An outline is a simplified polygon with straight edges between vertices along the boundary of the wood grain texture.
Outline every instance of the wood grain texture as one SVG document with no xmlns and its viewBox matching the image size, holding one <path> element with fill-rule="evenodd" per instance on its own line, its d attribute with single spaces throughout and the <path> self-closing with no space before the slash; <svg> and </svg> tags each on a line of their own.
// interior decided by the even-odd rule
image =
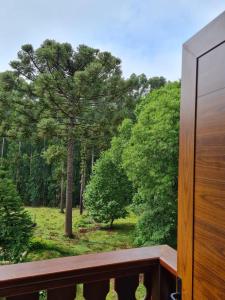
<svg viewBox="0 0 225 300">
<path fill-rule="evenodd" d="M 180 118 L 180 129 L 179 152 L 179 169 L 178 192 L 178 275 L 182 280 L 182 285 L 183 289 L 182 294 L 183 300 L 188 300 L 192 299 L 192 273 L 193 251 L 193 209 L 194 179 L 194 166 L 195 132 L 196 87 L 197 59 L 183 47 L 182 82 Z"/>
<path fill-rule="evenodd" d="M 195 203 L 194 244 L 194 299 L 210 300 L 223 299 L 225 294 L 225 88 L 225 44 L 221 44 L 216 48 L 199 59 L 199 91 L 197 114 L 196 141 L 195 183 Z M 208 84 L 204 83 L 204 79 L 207 79 Z"/>
<path fill-rule="evenodd" d="M 225 89 L 225 75 L 224 71 L 225 53 L 225 11 L 200 31 L 183 45 L 182 82 L 180 141 L 179 170 L 178 213 L 178 276 L 182 278 L 182 296 L 184 300 L 199 299 L 223 299 L 221 298 L 213 298 L 211 288 L 215 291 L 215 284 L 208 281 L 207 290 L 202 280 L 202 273 L 208 273 L 210 277 L 215 273 L 213 265 L 211 274 L 209 267 L 206 272 L 205 264 L 199 264 L 197 261 L 205 256 L 208 250 L 202 246 L 205 235 L 208 230 L 214 231 L 214 239 L 217 234 L 214 226 L 210 227 L 213 223 L 212 218 L 217 224 L 217 221 L 212 214 L 214 210 L 214 206 L 221 210 L 218 214 L 218 223 L 225 219 L 223 205 L 217 191 L 212 186 L 215 182 L 219 183 L 224 176 L 224 155 L 225 145 L 224 124 L 222 118 L 218 117 L 218 113 L 224 116 L 225 110 L 225 104 L 221 105 L 220 102 Z M 215 118 L 212 118 L 210 103 L 213 96 L 214 110 Z M 210 252 L 216 261 L 221 259 L 221 255 L 217 253 L 215 257 L 215 250 Z M 219 241 L 217 252 L 223 253 L 224 249 Z M 219 276 L 224 275 L 217 272 L 217 279 L 221 284 Z M 222 192 L 224 190 L 220 183 L 217 187 Z M 221 232 L 218 232 L 218 239 L 221 240 Z M 195 127 L 196 121 L 198 125 L 198 133 Z M 203 178 L 209 172 L 211 177 L 206 176 L 203 181 Z M 197 283 L 195 276 L 200 276 Z M 207 217 L 209 221 L 208 226 L 206 221 Z M 201 106 L 203 99 L 205 104 Z M 208 124 L 207 131 L 205 125 Z M 206 297 L 206 291 L 209 293 Z M 203 219 L 201 217 L 205 213 Z M 215 122 L 217 118 L 217 125 Z"/>
</svg>

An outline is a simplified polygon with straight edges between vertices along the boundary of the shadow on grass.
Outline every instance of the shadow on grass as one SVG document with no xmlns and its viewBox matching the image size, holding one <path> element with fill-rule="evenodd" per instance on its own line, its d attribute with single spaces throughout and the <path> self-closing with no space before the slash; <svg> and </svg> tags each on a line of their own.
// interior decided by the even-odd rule
<svg viewBox="0 0 225 300">
<path fill-rule="evenodd" d="M 47 240 L 43 240 L 39 238 L 35 238 L 31 241 L 29 249 L 31 251 L 51 251 L 58 252 L 60 256 L 67 256 L 74 255 L 74 252 L 69 249 L 70 248 L 62 247 L 61 243 L 60 245 L 59 245 L 54 242 Z"/>
<path fill-rule="evenodd" d="M 131 223 L 122 223 L 120 224 L 114 224 L 112 228 L 111 228 L 107 225 L 103 225 L 98 229 L 101 230 L 107 231 L 111 231 L 114 232 L 112 231 L 126 232 L 133 231 L 135 228 L 135 224 Z"/>
</svg>

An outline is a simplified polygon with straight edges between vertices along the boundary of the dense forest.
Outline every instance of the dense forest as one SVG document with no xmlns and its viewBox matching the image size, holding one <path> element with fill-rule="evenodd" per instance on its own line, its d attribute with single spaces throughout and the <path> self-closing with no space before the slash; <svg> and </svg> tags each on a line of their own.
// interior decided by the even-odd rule
<svg viewBox="0 0 225 300">
<path fill-rule="evenodd" d="M 166 243 L 176 246 L 177 164 L 178 150 L 179 110 L 180 82 L 168 82 L 163 76 L 147 78 L 144 74 L 138 75 L 133 74 L 128 78 L 124 78 L 121 69 L 121 60 L 108 53 L 82 45 L 74 49 L 69 43 L 59 43 L 53 40 L 47 40 L 36 50 L 29 44 L 23 45 L 18 53 L 17 59 L 10 62 L 11 69 L 0 74 L 0 227 L 8 227 L 13 230 L 2 230 L 0 234 L 0 258 L 10 261 L 20 260 L 23 249 L 20 244 L 26 245 L 32 234 L 30 230 L 35 223 L 22 206 L 40 207 L 59 207 L 59 213 L 65 213 L 65 235 L 69 238 L 73 237 L 73 224 L 72 207 L 78 207 L 81 216 L 85 210 L 94 222 L 107 223 L 112 228 L 115 219 L 124 218 L 131 209 L 138 217 L 135 242 L 137 245 Z M 12 248 L 12 241 L 15 237 L 15 225 L 18 247 L 16 242 Z"/>
</svg>

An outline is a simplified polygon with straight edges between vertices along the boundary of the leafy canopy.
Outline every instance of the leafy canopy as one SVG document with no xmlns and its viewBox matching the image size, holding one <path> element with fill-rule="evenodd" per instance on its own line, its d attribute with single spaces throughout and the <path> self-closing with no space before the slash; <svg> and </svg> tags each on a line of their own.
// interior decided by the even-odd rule
<svg viewBox="0 0 225 300">
<path fill-rule="evenodd" d="M 154 244 L 158 244 L 167 243 L 174 246 L 176 242 L 176 230 L 177 190 L 178 149 L 179 111 L 180 88 L 179 83 L 170 83 L 163 87 L 155 90 L 149 93 L 143 100 L 144 104 L 140 104 L 137 122 L 133 127 L 131 137 L 127 146 L 123 152 L 123 166 L 126 171 L 128 177 L 133 184 L 137 191 L 134 197 L 134 203 L 138 212 L 142 214 L 138 226 L 138 243 L 143 244 L 147 243 Z"/>
<path fill-rule="evenodd" d="M 131 197 L 131 187 L 124 172 L 113 162 L 111 154 L 109 151 L 106 151 L 95 164 L 92 176 L 88 185 L 87 185 L 84 197 L 85 201 L 85 206 L 88 210 L 93 219 L 98 222 L 108 223 L 112 226 L 114 220 L 119 218 L 123 218 L 127 215 L 126 206 L 130 203 Z"/>
</svg>

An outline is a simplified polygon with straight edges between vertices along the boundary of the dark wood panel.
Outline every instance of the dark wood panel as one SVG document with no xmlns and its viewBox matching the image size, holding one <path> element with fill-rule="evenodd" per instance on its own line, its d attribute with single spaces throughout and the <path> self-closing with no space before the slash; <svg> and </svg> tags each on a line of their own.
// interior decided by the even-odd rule
<svg viewBox="0 0 225 300">
<path fill-rule="evenodd" d="M 139 284 L 139 275 L 135 275 L 131 276 L 116 278 L 115 281 L 115 291 L 116 291 L 118 296 L 118 300 L 136 300 L 136 296 L 135 295 L 137 288 Z"/>
<path fill-rule="evenodd" d="M 83 291 L 83 293 L 85 300 L 95 300 L 93 299 L 100 300 L 105 300 L 110 288 L 110 281 L 108 280 L 103 280 L 105 281 L 100 281 L 88 283 L 84 284 Z"/>
<path fill-rule="evenodd" d="M 171 294 L 172 293 L 176 291 L 176 280 L 175 282 L 174 277 L 172 274 L 162 267 L 160 267 L 160 287 L 161 285 L 160 294 L 160 300 L 168 300 Z"/>
<path fill-rule="evenodd" d="M 146 295 L 145 300 L 155 300 L 160 299 L 160 266 L 158 265 L 156 265 L 154 266 L 144 274 L 144 285 L 146 288 Z"/>
<path fill-rule="evenodd" d="M 59 288 L 51 289 L 47 291 L 47 300 L 74 300 L 76 296 L 76 288 L 75 284 L 71 286 L 62 287 L 64 288 Z"/>
<path fill-rule="evenodd" d="M 205 94 L 211 93 L 217 90 L 225 88 L 225 71 L 224 67 L 225 63 L 225 43 L 223 43 L 223 44 L 217 47 L 212 51 L 203 56 L 199 59 L 199 65 L 198 88 L 198 96 L 207 95 Z"/>
<path fill-rule="evenodd" d="M 37 292 L 38 293 L 27 294 L 15 296 L 5 298 L 7 299 L 5 300 L 39 300 L 39 293 Z"/>
<path fill-rule="evenodd" d="M 197 60 L 192 54 L 184 48 L 183 53 L 182 82 L 181 107 L 180 112 L 180 130 L 179 153 L 179 158 L 178 203 L 178 276 L 182 278 L 183 284 L 183 300 L 188 300 L 192 299 L 192 272 L 193 250 L 193 203 L 194 171 L 194 160 L 195 138 L 195 117 L 196 83 Z"/>
</svg>

